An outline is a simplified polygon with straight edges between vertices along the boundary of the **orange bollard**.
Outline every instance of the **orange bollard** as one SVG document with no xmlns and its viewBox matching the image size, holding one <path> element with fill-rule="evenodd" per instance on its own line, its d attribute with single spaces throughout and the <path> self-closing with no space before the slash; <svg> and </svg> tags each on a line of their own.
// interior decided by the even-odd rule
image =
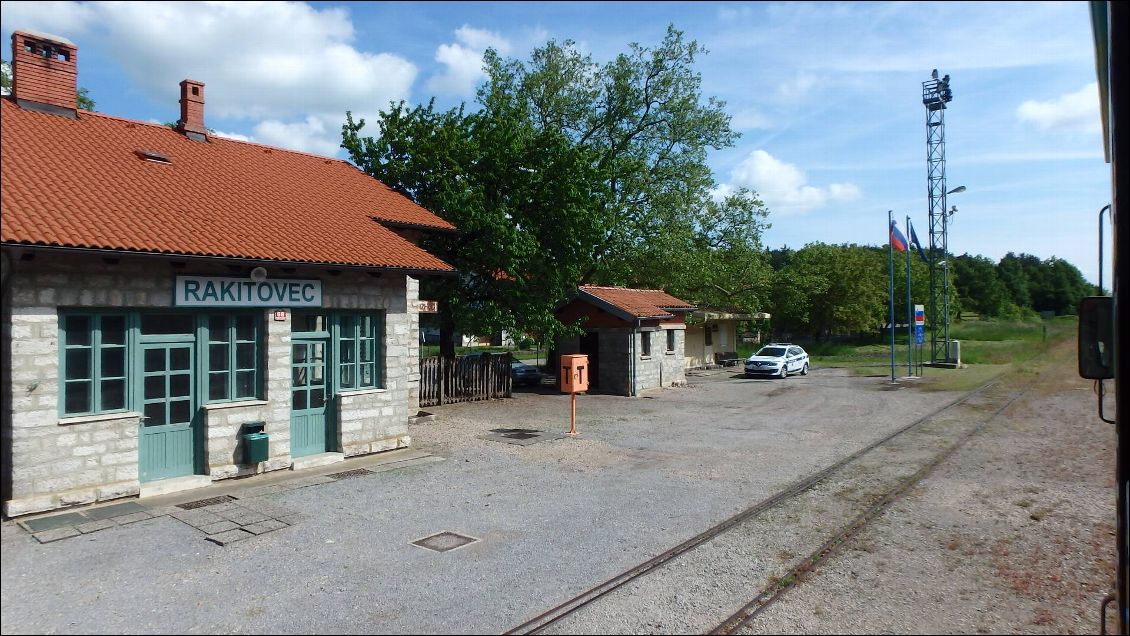
<svg viewBox="0 0 1130 636">
<path fill-rule="evenodd" d="M 576 429 L 576 392 L 571 395 L 571 426 L 570 430 L 565 434 L 573 436 L 579 435 Z"/>
</svg>

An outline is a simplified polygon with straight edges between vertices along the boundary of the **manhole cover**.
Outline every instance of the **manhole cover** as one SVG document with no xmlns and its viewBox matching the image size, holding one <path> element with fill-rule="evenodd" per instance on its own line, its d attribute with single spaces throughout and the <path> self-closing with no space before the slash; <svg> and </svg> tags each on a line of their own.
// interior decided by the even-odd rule
<svg viewBox="0 0 1130 636">
<path fill-rule="evenodd" d="M 413 542 L 411 544 L 438 552 L 447 552 L 462 547 L 471 543 L 479 541 L 479 539 L 448 531 L 444 531 Z"/>
<path fill-rule="evenodd" d="M 189 502 L 182 504 L 178 504 L 177 507 L 185 510 L 189 510 L 208 506 L 235 501 L 236 497 L 228 495 L 221 496 L 205 499 Z"/>
<path fill-rule="evenodd" d="M 492 432 L 503 434 L 526 433 L 536 433 L 540 432 L 536 429 L 520 428 L 499 428 L 497 429 L 491 429 L 491 433 Z"/>
<path fill-rule="evenodd" d="M 531 438 L 538 437 L 538 434 L 532 433 L 526 433 L 511 433 L 503 434 L 504 437 L 512 439 L 527 439 Z"/>
<path fill-rule="evenodd" d="M 339 480 L 363 476 L 373 474 L 371 471 L 362 468 L 360 469 L 355 469 L 326 475 L 328 477 Z"/>
</svg>

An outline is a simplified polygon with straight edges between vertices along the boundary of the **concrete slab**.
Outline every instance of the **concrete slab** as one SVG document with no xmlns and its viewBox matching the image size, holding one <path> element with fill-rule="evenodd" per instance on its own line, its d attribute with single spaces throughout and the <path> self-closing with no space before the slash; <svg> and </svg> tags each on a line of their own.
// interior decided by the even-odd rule
<svg viewBox="0 0 1130 636">
<path fill-rule="evenodd" d="M 541 442 L 565 438 L 567 435 L 533 430 L 526 432 L 530 429 L 495 429 L 500 432 L 492 432 L 484 435 L 476 436 L 480 439 L 522 446 L 527 446 Z"/>
<path fill-rule="evenodd" d="M 239 524 L 226 520 L 198 527 L 197 529 L 209 535 L 217 534 L 233 530 L 239 529 Z"/>
<path fill-rule="evenodd" d="M 291 468 L 292 471 L 297 471 L 340 463 L 344 461 L 345 457 L 344 453 L 331 452 L 327 452 L 294 459 Z"/>
<path fill-rule="evenodd" d="M 141 483 L 139 497 L 142 499 L 206 487 L 212 484 L 211 478 L 206 475 L 193 475 L 188 476 Z"/>
<path fill-rule="evenodd" d="M 265 515 L 254 511 L 244 509 L 238 512 L 234 511 L 220 514 L 228 520 L 243 526 L 263 521 L 269 518 Z"/>
<path fill-rule="evenodd" d="M 147 508 L 133 501 L 92 508 L 83 511 L 83 514 L 90 519 L 95 520 L 102 520 L 134 513 L 143 512 L 148 512 Z"/>
<path fill-rule="evenodd" d="M 241 529 L 236 529 L 207 536 L 205 539 L 219 545 L 223 546 L 255 536 L 252 534 Z"/>
<path fill-rule="evenodd" d="M 124 525 L 153 518 L 154 517 L 147 512 L 139 512 L 116 517 L 111 519 L 119 525 Z"/>
<path fill-rule="evenodd" d="M 33 534 L 34 538 L 41 543 L 48 543 L 80 535 L 79 531 L 73 527 L 68 526 L 66 527 L 58 528 Z"/>
<path fill-rule="evenodd" d="M 260 522 L 244 526 L 243 530 L 251 533 L 255 535 L 259 535 L 268 532 L 280 529 L 288 526 L 288 524 L 276 519 L 268 519 Z"/>
<path fill-rule="evenodd" d="M 103 519 L 81 524 L 75 526 L 78 531 L 84 534 L 94 532 L 119 525 L 112 519 Z"/>
<path fill-rule="evenodd" d="M 21 520 L 17 523 L 29 532 L 34 533 L 56 529 L 69 526 L 74 526 L 89 521 L 89 519 L 81 514 L 77 513 L 66 513 L 43 517 Z"/>
<path fill-rule="evenodd" d="M 172 514 L 171 516 L 187 524 L 198 528 L 202 526 L 226 520 L 216 514 L 203 509 L 190 510 Z"/>
</svg>

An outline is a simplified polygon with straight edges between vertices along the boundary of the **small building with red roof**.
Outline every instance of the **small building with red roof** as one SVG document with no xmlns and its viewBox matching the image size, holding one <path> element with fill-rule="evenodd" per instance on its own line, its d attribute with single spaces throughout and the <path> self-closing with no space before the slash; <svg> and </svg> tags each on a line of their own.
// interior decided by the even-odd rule
<svg viewBox="0 0 1130 636">
<path fill-rule="evenodd" d="M 61 37 L 21 30 L 12 36 L 12 92 L 0 100 L 0 257 L 3 291 L 2 416 L 4 512 L 11 516 L 122 497 L 206 486 L 219 479 L 338 462 L 346 457 L 408 446 L 408 420 L 417 413 L 419 389 L 418 278 L 453 274 L 453 268 L 413 242 L 423 232 L 455 232 L 452 225 L 344 161 L 215 136 L 205 125 L 204 83 L 181 81 L 180 119 L 175 128 L 76 109 L 78 47 Z"/>
<path fill-rule="evenodd" d="M 576 324 L 585 331 L 582 336 L 559 339 L 556 344 L 556 354 L 586 354 L 589 361 L 589 386 L 591 392 L 636 396 L 643 390 L 681 385 L 686 383 L 684 357 L 686 317 L 696 307 L 661 290 L 598 286 L 580 286 L 575 297 L 556 311 L 558 319 L 567 324 Z"/>
</svg>

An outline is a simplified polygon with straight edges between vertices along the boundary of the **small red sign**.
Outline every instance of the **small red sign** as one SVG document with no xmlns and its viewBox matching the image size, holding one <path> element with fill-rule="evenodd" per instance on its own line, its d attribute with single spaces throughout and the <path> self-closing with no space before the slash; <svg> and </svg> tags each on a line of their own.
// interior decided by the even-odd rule
<svg viewBox="0 0 1130 636">
<path fill-rule="evenodd" d="M 276 310 L 273 316 L 275 321 L 285 321 L 287 318 L 287 311 L 283 310 Z"/>
</svg>

